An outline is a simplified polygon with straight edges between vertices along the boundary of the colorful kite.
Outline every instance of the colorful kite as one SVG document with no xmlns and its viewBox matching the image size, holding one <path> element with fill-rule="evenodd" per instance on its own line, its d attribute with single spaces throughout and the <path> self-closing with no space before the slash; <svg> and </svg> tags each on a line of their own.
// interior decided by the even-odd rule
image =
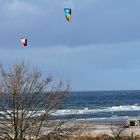
<svg viewBox="0 0 140 140">
<path fill-rule="evenodd" d="M 21 42 L 23 46 L 27 48 L 28 46 L 28 40 L 25 38 L 21 38 Z"/>
<path fill-rule="evenodd" d="M 68 22 L 69 21 L 70 23 L 71 19 L 71 9 L 69 8 L 64 8 L 64 14 Z"/>
</svg>

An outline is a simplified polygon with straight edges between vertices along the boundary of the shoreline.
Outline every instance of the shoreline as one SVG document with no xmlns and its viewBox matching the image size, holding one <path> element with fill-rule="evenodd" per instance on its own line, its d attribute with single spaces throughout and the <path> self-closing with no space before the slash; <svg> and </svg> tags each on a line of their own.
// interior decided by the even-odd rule
<svg viewBox="0 0 140 140">
<path fill-rule="evenodd" d="M 117 124 L 119 125 L 112 125 L 104 124 L 100 125 L 94 124 L 65 124 L 64 123 L 63 128 L 69 128 L 73 126 L 78 127 L 79 127 L 79 130 L 78 129 L 77 132 L 80 131 L 79 136 L 83 137 L 81 136 L 92 136 L 97 137 L 103 135 L 111 136 L 111 138 L 114 134 L 115 133 L 120 133 L 120 136 L 127 136 L 131 137 L 133 133 L 133 136 L 137 136 L 140 137 L 140 126 L 133 126 L 135 127 L 129 126 L 131 127 L 126 128 L 121 125 Z M 43 129 L 42 127 L 42 133 L 46 134 L 48 132 L 49 128 L 48 129 L 44 127 Z M 79 133 L 75 134 L 71 135 L 72 137 L 76 137 L 78 136 L 77 134 Z"/>
</svg>

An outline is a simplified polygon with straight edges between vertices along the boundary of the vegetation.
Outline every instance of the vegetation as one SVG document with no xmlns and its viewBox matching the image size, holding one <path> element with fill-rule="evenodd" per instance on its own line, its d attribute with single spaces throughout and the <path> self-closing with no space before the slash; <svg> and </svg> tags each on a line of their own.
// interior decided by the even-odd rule
<svg viewBox="0 0 140 140">
<path fill-rule="evenodd" d="M 99 136 L 89 135 L 82 136 L 78 137 L 80 136 L 75 137 L 77 136 L 73 137 L 65 138 L 58 139 L 54 137 L 51 138 L 51 140 L 117 140 L 113 138 L 115 137 L 111 136 L 105 134 L 103 135 L 97 135 Z M 118 139 L 121 140 L 140 140 L 140 136 L 122 136 Z M 41 138 L 38 140 L 50 140 L 48 139 L 44 137 L 45 138 Z"/>
<path fill-rule="evenodd" d="M 31 138 L 38 139 L 44 132 L 48 139 L 52 134 L 56 134 L 61 131 L 61 135 L 67 132 L 71 132 L 75 129 L 70 128 L 65 131 L 64 124 L 71 118 L 68 118 L 62 121 L 53 121 L 53 118 L 49 115 L 54 112 L 63 107 L 63 104 L 69 92 L 70 88 L 69 84 L 62 82 L 63 81 L 54 82 L 51 75 L 43 79 L 41 73 L 36 67 L 31 70 L 29 68 L 24 62 L 21 62 L 16 64 L 11 68 L 9 70 L 5 70 L 1 64 L 0 67 L 0 139 L 20 140 L 29 139 L 33 139 Z"/>
<path fill-rule="evenodd" d="M 67 122 L 74 119 L 74 116 L 69 116 L 64 119 L 56 119 L 54 115 L 58 109 L 62 109 L 66 102 L 67 96 L 69 95 L 70 87 L 69 83 L 64 83 L 63 81 L 55 82 L 51 76 L 45 77 L 47 78 L 42 78 L 41 72 L 36 68 L 31 69 L 23 62 L 21 62 L 16 64 L 8 70 L 4 69 L 2 65 L 0 65 L 0 139 L 3 140 L 27 140 L 25 139 L 32 140 L 140 140 L 140 136 L 135 136 L 133 132 L 130 136 L 124 136 L 123 133 L 126 128 L 120 127 L 111 127 L 111 135 L 85 135 L 82 133 L 88 131 L 88 126 L 81 125 L 67 124 Z M 93 128 L 93 130 L 97 128 Z"/>
</svg>

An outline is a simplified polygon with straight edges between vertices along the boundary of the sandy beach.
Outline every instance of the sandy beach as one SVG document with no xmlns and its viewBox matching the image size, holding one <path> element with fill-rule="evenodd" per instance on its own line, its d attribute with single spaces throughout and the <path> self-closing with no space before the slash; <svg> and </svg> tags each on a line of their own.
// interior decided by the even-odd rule
<svg viewBox="0 0 140 140">
<path fill-rule="evenodd" d="M 133 136 L 139 136 L 140 134 L 140 126 L 136 126 L 127 128 L 123 128 L 122 126 L 118 125 L 103 125 L 87 124 L 77 124 L 76 126 L 80 127 L 79 128 L 79 133 L 80 131 L 79 135 L 84 136 L 91 136 L 96 137 L 100 135 L 106 135 L 113 136 L 115 132 L 116 134 L 120 133 L 120 136 L 131 136 L 133 133 Z M 42 134 L 44 134 L 44 135 L 48 133 L 49 127 L 48 129 L 44 127 L 43 129 L 42 127 Z M 68 124 L 63 127 L 71 127 L 72 125 L 73 124 Z M 78 135 L 78 133 L 75 135 L 74 133 L 74 136 L 79 136 Z"/>
<path fill-rule="evenodd" d="M 113 138 L 111 139 L 118 140 L 125 140 L 129 139 L 130 140 L 135 139 L 140 140 L 140 127 L 136 127 L 122 128 L 121 126 L 113 125 L 114 126 L 110 125 L 87 125 L 86 127 L 86 123 L 84 126 L 82 126 L 84 130 L 82 132 L 80 136 L 81 137 L 77 137 L 77 135 L 73 136 L 75 137 L 71 139 L 74 140 L 84 140 L 82 139 L 87 140 L 107 140 Z M 119 136 L 121 138 L 116 138 Z"/>
<path fill-rule="evenodd" d="M 133 133 L 135 135 L 139 135 L 140 133 L 140 127 L 136 127 L 122 128 L 121 126 L 117 126 L 113 125 L 115 126 L 107 125 L 95 125 L 93 126 L 87 126 L 85 132 L 83 133 L 88 134 L 93 134 L 97 135 L 102 134 L 106 134 L 112 136 L 112 130 L 115 130 L 113 131 L 117 130 L 120 131 L 118 130 L 122 131 L 122 135 L 127 135 L 127 136 L 132 134 Z"/>
</svg>

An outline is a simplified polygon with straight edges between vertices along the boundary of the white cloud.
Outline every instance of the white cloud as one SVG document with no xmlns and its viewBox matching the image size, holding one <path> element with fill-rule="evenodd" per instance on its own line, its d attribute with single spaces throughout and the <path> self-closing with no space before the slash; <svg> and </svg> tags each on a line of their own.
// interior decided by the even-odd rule
<svg viewBox="0 0 140 140">
<path fill-rule="evenodd" d="M 13 0 L 13 1 L 5 3 L 5 4 L 2 9 L 4 14 L 8 16 L 15 16 L 15 17 L 19 16 L 23 17 L 22 16 L 28 15 L 32 16 L 30 15 L 41 15 L 43 12 L 40 8 L 35 5 L 31 4 L 28 2 L 28 3 L 24 1 L 18 0 Z"/>
</svg>

